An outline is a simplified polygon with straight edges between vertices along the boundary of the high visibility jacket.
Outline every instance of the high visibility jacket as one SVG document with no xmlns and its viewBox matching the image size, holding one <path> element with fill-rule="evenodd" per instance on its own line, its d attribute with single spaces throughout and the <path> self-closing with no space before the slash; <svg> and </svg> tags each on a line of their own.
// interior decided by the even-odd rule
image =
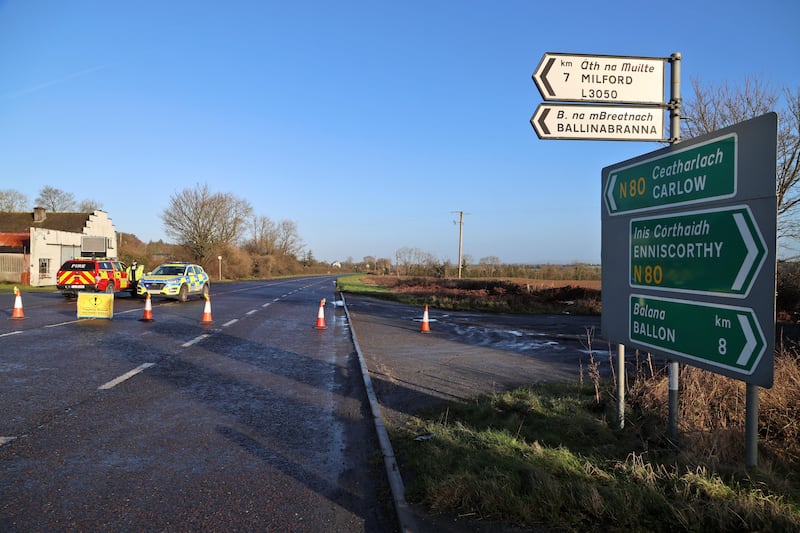
<svg viewBox="0 0 800 533">
<path fill-rule="evenodd" d="M 144 267 L 140 264 L 135 267 L 131 265 L 127 267 L 128 279 L 131 281 L 136 281 L 140 280 L 143 275 Z"/>
</svg>

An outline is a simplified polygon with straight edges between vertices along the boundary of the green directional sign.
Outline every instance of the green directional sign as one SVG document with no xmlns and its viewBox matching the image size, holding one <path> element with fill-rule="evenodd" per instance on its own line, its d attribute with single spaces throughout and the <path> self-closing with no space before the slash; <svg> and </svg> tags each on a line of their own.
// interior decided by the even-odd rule
<svg viewBox="0 0 800 533">
<path fill-rule="evenodd" d="M 675 150 L 627 167 L 617 168 L 611 173 L 603 191 L 604 202 L 609 216 L 733 197 L 737 189 L 737 134 L 730 134 L 681 150 Z"/>
<path fill-rule="evenodd" d="M 747 296 L 767 254 L 767 247 L 749 207 L 743 205 L 733 207 L 701 210 L 660 217 L 635 218 L 630 220 L 630 286 L 695 293 L 718 294 L 742 297 Z"/>
<path fill-rule="evenodd" d="M 777 204 L 776 186 L 777 114 L 767 114 L 603 168 L 598 190 L 602 196 L 602 273 L 603 283 L 601 327 L 606 340 L 699 367 L 764 387 L 773 386 Z"/>
<path fill-rule="evenodd" d="M 748 375 L 753 373 L 766 350 L 767 342 L 753 310 L 749 308 L 737 307 L 632 294 L 629 301 L 629 336 L 631 341 L 686 358 L 713 368 L 723 369 L 735 374 Z"/>
</svg>

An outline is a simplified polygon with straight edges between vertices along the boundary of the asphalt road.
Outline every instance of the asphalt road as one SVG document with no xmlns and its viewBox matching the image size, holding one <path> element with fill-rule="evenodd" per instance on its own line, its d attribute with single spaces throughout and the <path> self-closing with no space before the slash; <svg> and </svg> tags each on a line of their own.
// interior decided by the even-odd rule
<svg viewBox="0 0 800 533">
<path fill-rule="evenodd" d="M 355 296 L 345 298 L 352 325 L 334 289 L 334 277 L 211 285 L 212 325 L 201 324 L 205 303 L 196 296 L 185 304 L 153 299 L 153 322 L 142 321 L 145 302 L 121 294 L 115 299 L 113 319 L 77 320 L 75 303 L 54 292 L 23 294 L 25 320 L 12 320 L 13 295 L 1 295 L 8 307 L 0 315 L 0 531 L 80 530 L 85 531 L 164 531 L 211 530 L 397 532 L 398 522 L 353 338 L 357 340 L 386 424 L 400 424 L 420 409 L 441 402 L 548 380 L 578 380 L 592 350 L 605 359 L 608 347 L 596 335 L 600 317 L 503 315 L 430 311 L 430 333 L 420 333 L 422 309 Z M 496 525 L 426 515 L 423 509 L 414 509 L 417 531 L 500 531 Z M 315 329 L 322 298 L 327 329 Z"/>
<path fill-rule="evenodd" d="M 545 381 L 576 382 L 581 379 L 581 368 L 584 373 L 583 379 L 589 380 L 586 370 L 592 356 L 596 358 L 605 372 L 609 367 L 607 341 L 599 337 L 599 317 L 563 315 L 521 315 L 429 310 L 429 333 L 420 332 L 424 309 L 374 299 L 349 295 L 346 299 L 354 333 L 366 359 L 384 416 L 397 425 L 419 410 L 450 400 L 465 400 L 479 395 L 501 391 Z"/>
<path fill-rule="evenodd" d="M 326 329 L 315 329 L 320 300 L 334 298 L 333 277 L 213 285 L 211 295 L 212 325 L 200 324 L 205 302 L 196 297 L 184 304 L 153 299 L 153 322 L 142 322 L 144 302 L 121 294 L 115 299 L 113 319 L 76 320 L 76 301 L 68 301 L 55 292 L 23 294 L 24 320 L 11 320 L 11 306 L 0 321 L 0 530 L 5 531 L 234 531 L 393 531 L 397 525 L 381 463 L 374 458 L 378 447 L 349 330 L 340 308 L 324 306 Z"/>
</svg>

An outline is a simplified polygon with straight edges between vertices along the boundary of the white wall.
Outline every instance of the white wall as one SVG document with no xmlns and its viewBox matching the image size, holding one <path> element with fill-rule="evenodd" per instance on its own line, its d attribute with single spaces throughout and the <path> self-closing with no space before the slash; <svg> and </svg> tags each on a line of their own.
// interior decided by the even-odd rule
<svg viewBox="0 0 800 533">
<path fill-rule="evenodd" d="M 107 238 L 109 245 L 107 257 L 112 258 L 117 258 L 116 230 L 111 220 L 105 212 L 99 210 L 92 213 L 83 229 L 83 233 L 75 233 L 37 228 L 31 228 L 30 242 L 31 248 L 29 268 L 32 286 L 42 286 L 55 285 L 57 272 L 63 262 L 68 259 L 80 256 L 81 242 L 82 235 L 103 236 Z M 47 259 L 49 264 L 48 272 L 40 274 L 40 259 Z"/>
</svg>

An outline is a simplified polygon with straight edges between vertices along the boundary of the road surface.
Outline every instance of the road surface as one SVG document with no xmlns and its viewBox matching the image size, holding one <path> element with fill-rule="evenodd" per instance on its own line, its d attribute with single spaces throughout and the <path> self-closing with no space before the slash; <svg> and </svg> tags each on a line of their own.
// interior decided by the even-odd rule
<svg viewBox="0 0 800 533">
<path fill-rule="evenodd" d="M 356 337 L 387 424 L 398 424 L 422 407 L 546 380 L 578 380 L 593 348 L 606 362 L 608 347 L 596 338 L 599 317 L 497 315 L 430 310 L 430 333 L 420 333 L 422 309 L 356 296 L 341 298 L 335 293 L 333 276 L 211 285 L 212 324 L 201 324 L 205 302 L 195 297 L 185 304 L 156 299 L 152 301 L 152 321 L 143 321 L 144 301 L 117 294 L 112 319 L 77 320 L 76 303 L 53 292 L 24 292 L 24 320 L 11 320 L 12 296 L 6 296 L 9 310 L 0 316 L 0 463 L 0 531 L 63 530 L 122 530 L 397 531 L 398 523 L 351 333 Z M 475 524 L 429 516 L 416 508 L 418 531 L 477 531 Z M 319 302 L 324 299 L 325 329 L 317 329 Z"/>
</svg>

